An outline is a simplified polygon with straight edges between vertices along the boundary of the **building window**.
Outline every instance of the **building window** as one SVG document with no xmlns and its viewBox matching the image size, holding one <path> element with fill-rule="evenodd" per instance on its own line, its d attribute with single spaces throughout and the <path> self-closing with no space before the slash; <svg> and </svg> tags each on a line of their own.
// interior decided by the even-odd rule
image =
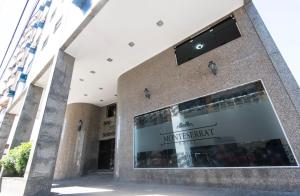
<svg viewBox="0 0 300 196">
<path fill-rule="evenodd" d="M 64 17 L 61 16 L 56 23 L 54 29 L 54 34 L 60 26 L 62 22 L 62 18 Z"/>
<path fill-rule="evenodd" d="M 114 104 L 107 106 L 106 110 L 107 108 L 106 114 L 107 118 L 110 118 L 115 116 L 116 114 L 116 108 L 117 110 L 116 106 L 117 108 L 116 104 Z"/>
<path fill-rule="evenodd" d="M 90 9 L 92 5 L 92 1 L 90 0 L 72 0 L 72 3 L 79 8 L 85 13 Z"/>
<path fill-rule="evenodd" d="M 159 110 L 135 117 L 134 122 L 134 164 L 136 168 L 187 168 L 202 167 L 207 168 L 230 167 L 263 167 L 286 166 L 298 166 L 291 149 L 261 81 L 252 83 L 175 105 Z"/>
</svg>

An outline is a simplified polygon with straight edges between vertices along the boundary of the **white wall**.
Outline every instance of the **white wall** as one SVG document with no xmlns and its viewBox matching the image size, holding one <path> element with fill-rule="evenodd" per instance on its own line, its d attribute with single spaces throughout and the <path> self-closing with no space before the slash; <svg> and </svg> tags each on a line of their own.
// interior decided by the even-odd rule
<svg viewBox="0 0 300 196">
<path fill-rule="evenodd" d="M 300 61 L 299 57 L 300 47 L 300 41 L 299 37 L 300 33 L 300 14 L 299 10 L 300 6 L 300 0 L 254 0 L 253 1 L 273 38 L 282 54 L 295 78 L 296 78 L 298 85 L 300 85 Z"/>
</svg>

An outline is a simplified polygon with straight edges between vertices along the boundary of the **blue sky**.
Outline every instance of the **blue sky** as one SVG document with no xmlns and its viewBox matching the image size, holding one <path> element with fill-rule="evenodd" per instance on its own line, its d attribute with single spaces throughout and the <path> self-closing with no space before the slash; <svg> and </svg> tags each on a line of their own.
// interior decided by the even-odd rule
<svg viewBox="0 0 300 196">
<path fill-rule="evenodd" d="M 299 85 L 300 85 L 300 10 L 300 0 L 253 0 L 253 1 L 257 8 L 271 34 L 277 45 Z M 15 14 L 21 12 L 25 4 L 26 0 L 1 0 L 0 7 L 0 22 L 1 26 L 0 43 L 0 59 L 1 61 L 5 51 L 15 27 L 16 23 L 18 20 L 19 14 Z M 11 10 L 16 10 L 12 13 Z M 33 6 L 32 4 L 27 7 Z M 34 0 L 29 2 L 35 2 Z"/>
</svg>

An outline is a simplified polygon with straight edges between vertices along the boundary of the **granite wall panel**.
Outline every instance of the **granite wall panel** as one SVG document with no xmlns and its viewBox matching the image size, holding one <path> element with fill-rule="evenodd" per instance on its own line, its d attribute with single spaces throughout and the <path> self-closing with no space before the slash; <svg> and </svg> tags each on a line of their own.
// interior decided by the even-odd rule
<svg viewBox="0 0 300 196">
<path fill-rule="evenodd" d="M 162 183 L 192 184 L 210 186 L 247 187 L 252 187 L 266 189 L 285 189 L 290 190 L 300 187 L 300 170 L 296 168 L 275 168 L 243 169 L 230 168 L 226 169 L 133 169 L 133 124 L 134 116 L 215 92 L 257 80 L 262 80 L 268 93 L 296 156 L 296 158 L 300 158 L 300 119 L 299 114 L 284 85 L 250 19 L 244 7 L 235 11 L 234 15 L 237 20 L 242 36 L 237 39 L 179 66 L 175 65 L 174 48 L 170 48 L 120 76 L 118 82 L 118 101 L 115 166 L 115 178 L 121 181 L 138 181 Z M 208 68 L 208 63 L 211 59 L 218 64 L 218 75 L 213 75 Z M 151 99 L 145 99 L 144 94 L 145 87 L 151 91 Z"/>
</svg>

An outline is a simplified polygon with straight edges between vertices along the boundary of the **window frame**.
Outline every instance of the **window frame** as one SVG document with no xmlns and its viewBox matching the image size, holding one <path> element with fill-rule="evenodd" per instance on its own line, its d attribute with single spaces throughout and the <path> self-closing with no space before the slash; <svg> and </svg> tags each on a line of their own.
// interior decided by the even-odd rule
<svg viewBox="0 0 300 196">
<path fill-rule="evenodd" d="M 135 167 L 135 155 L 136 157 L 135 150 L 135 127 L 133 124 L 132 132 L 133 130 L 132 139 L 132 154 L 133 152 L 132 161 L 132 169 L 135 170 L 218 170 L 229 169 L 233 170 L 240 169 L 270 169 L 291 168 L 300 168 L 298 158 L 295 154 L 293 147 L 290 142 L 289 138 L 287 137 L 286 132 L 278 115 L 271 98 L 265 85 L 262 79 L 258 79 L 249 82 L 222 89 L 217 91 L 213 91 L 203 95 L 198 96 L 175 103 L 158 108 L 155 108 L 150 111 L 148 111 L 134 115 L 133 119 L 139 116 L 156 111 L 169 107 L 193 100 L 198 98 L 207 96 L 222 92 L 240 87 L 249 84 L 257 82 L 261 82 L 262 85 L 264 89 L 269 102 L 270 102 L 271 106 L 271 107 L 280 126 L 283 134 L 283 138 L 286 139 L 287 144 L 288 144 L 292 154 L 295 160 L 296 164 L 295 166 L 252 166 L 244 167 L 246 166 L 236 167 L 238 166 L 230 167 L 176 167 L 153 167 L 141 168 Z"/>
</svg>

